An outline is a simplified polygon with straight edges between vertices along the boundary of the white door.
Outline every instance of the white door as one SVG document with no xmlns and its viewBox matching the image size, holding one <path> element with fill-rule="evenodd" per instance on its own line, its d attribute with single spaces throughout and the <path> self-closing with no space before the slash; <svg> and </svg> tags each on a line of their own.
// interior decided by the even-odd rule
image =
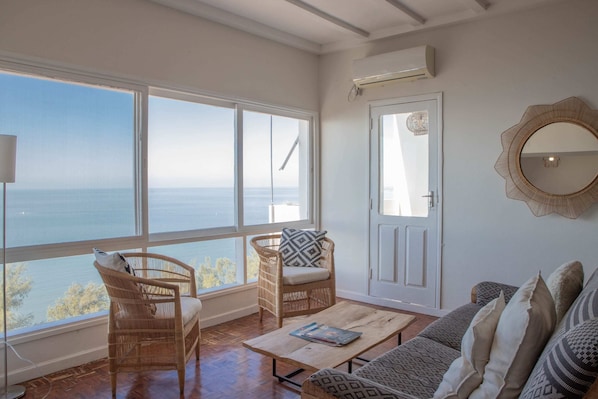
<svg viewBox="0 0 598 399">
<path fill-rule="evenodd" d="M 395 300 L 435 308 L 439 307 L 440 244 L 441 218 L 439 203 L 440 197 L 441 133 L 441 94 L 429 95 L 374 102 L 370 104 L 371 131 L 370 236 L 370 296 Z"/>
</svg>

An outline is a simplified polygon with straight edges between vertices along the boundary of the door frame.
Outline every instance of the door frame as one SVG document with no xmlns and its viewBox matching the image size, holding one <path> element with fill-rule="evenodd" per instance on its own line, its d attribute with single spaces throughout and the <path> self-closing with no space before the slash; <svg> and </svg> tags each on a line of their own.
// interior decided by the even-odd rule
<svg viewBox="0 0 598 399">
<path fill-rule="evenodd" d="M 368 298 L 375 302 L 395 308 L 425 313 L 421 310 L 426 309 L 435 313 L 434 310 L 440 310 L 441 300 L 441 291 L 443 232 L 443 172 L 443 93 L 440 92 L 426 94 L 393 98 L 389 99 L 368 101 L 368 167 L 368 199 L 368 219 L 367 272 L 368 279 L 367 290 L 367 294 Z M 372 147 L 372 128 L 373 130 L 372 108 L 376 107 L 431 100 L 436 100 L 437 108 L 438 131 L 437 144 L 437 192 L 435 196 L 437 207 L 437 214 L 436 253 L 437 259 L 435 297 L 435 307 L 431 308 L 415 305 L 391 299 L 387 299 L 370 296 L 370 283 L 372 266 L 370 237 L 373 232 L 371 230 L 371 195 L 374 184 L 377 188 L 377 183 L 372 181 Z"/>
</svg>

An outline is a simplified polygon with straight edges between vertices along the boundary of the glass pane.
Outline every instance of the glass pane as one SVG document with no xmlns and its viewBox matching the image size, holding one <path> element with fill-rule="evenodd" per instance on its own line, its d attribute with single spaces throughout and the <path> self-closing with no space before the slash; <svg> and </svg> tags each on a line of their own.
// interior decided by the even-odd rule
<svg viewBox="0 0 598 399">
<path fill-rule="evenodd" d="M 93 254 L 77 256 L 15 263 L 9 264 L 7 268 L 7 331 L 35 326 L 37 328 L 47 323 L 60 321 L 80 316 L 108 310 L 109 299 L 103 285 L 101 278 L 93 266 Z"/>
<path fill-rule="evenodd" d="M 151 96 L 149 102 L 148 164 L 149 204 L 149 233 L 181 231 L 210 228 L 234 225 L 234 173 L 235 169 L 234 126 L 234 110 L 226 108 L 192 102 Z"/>
<path fill-rule="evenodd" d="M 8 185 L 7 204 L 7 246 L 12 247 L 136 235 L 134 192 L 135 94 L 131 92 L 5 73 L 0 73 L 0 133 L 17 135 L 16 182 Z"/>
<path fill-rule="evenodd" d="M 247 282 L 253 282 L 257 281 L 258 277 L 259 265 L 259 258 L 254 248 L 250 244 L 250 240 L 255 236 L 251 236 L 246 238 L 247 250 L 247 255 L 246 259 L 247 265 Z"/>
<path fill-rule="evenodd" d="M 419 112 L 384 115 L 380 118 L 382 128 L 380 144 L 381 169 L 380 173 L 381 185 L 381 194 L 380 213 L 386 215 L 400 216 L 427 217 L 428 213 L 428 198 L 422 196 L 428 195 L 428 134 L 427 125 L 428 118 L 427 111 L 417 111 Z"/>
<path fill-rule="evenodd" d="M 181 260 L 196 269 L 196 276 L 197 288 L 199 293 L 211 291 L 218 288 L 223 288 L 236 285 L 243 284 L 243 277 L 237 265 L 242 265 L 242 246 L 242 242 L 240 238 L 231 238 L 227 239 L 223 239 L 155 247 L 150 248 L 151 252 L 160 253 Z M 241 262 L 238 261 L 240 255 Z"/>
<path fill-rule="evenodd" d="M 243 115 L 243 137 L 244 225 L 252 225 L 307 219 L 308 189 L 308 137 L 309 121 L 255 112 L 245 111 Z"/>
</svg>

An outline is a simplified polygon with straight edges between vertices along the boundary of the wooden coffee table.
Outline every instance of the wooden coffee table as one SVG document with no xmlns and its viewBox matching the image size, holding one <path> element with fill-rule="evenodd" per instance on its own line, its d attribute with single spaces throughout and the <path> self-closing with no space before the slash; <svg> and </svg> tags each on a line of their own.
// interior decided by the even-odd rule
<svg viewBox="0 0 598 399">
<path fill-rule="evenodd" d="M 255 338 L 243 342 L 243 346 L 273 359 L 273 375 L 278 378 L 281 382 L 285 381 L 295 385 L 301 386 L 290 378 L 305 370 L 313 372 L 323 368 L 333 368 L 345 363 L 349 363 L 349 372 L 351 372 L 351 361 L 370 349 L 396 335 L 400 341 L 400 333 L 415 320 L 415 316 L 394 312 L 381 310 L 366 306 L 344 302 L 340 302 L 335 305 L 311 316 L 286 325 L 279 329 Z M 362 332 L 361 337 L 345 346 L 335 347 L 309 341 L 289 335 L 290 332 L 312 322 L 316 322 L 339 328 Z M 276 360 L 298 367 L 295 372 L 285 375 L 278 375 L 276 371 Z"/>
</svg>

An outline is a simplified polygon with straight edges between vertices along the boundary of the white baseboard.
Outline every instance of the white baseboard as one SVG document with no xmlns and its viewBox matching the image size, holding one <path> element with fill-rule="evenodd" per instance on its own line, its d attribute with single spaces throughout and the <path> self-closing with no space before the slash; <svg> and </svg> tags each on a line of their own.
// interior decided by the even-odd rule
<svg viewBox="0 0 598 399">
<path fill-rule="evenodd" d="M 439 317 L 446 315 L 450 311 L 445 310 L 416 305 L 386 298 L 379 298 L 342 290 L 337 290 L 336 293 L 338 297 L 376 305 L 383 306 L 395 309 L 419 313 Z"/>
<path fill-rule="evenodd" d="M 201 328 L 209 327 L 226 322 L 250 315 L 258 312 L 258 307 L 256 303 L 252 305 L 248 306 L 228 312 L 216 315 L 216 316 L 205 318 L 201 318 L 200 321 Z"/>
<path fill-rule="evenodd" d="M 28 364 L 24 367 L 17 369 L 13 369 L 9 371 L 9 384 L 13 384 L 13 381 L 22 382 L 38 378 L 45 375 L 94 361 L 108 356 L 107 345 L 76 353 L 72 353 L 67 356 L 52 359 L 48 361 L 35 364 Z M 3 375 L 0 379 L 0 383 L 3 387 Z"/>
</svg>

